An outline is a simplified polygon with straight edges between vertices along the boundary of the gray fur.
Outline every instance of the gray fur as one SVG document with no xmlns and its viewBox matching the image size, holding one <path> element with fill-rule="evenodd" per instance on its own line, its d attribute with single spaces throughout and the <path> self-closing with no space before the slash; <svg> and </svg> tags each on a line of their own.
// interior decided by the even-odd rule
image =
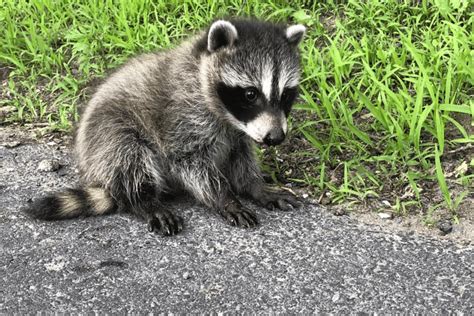
<svg viewBox="0 0 474 316">
<path fill-rule="evenodd" d="M 232 224 L 247 227 L 257 225 L 257 219 L 252 213 L 240 204 L 235 195 L 246 195 L 266 206 L 286 209 L 298 204 L 290 195 L 274 194 L 265 189 L 254 153 L 253 141 L 245 132 L 245 128 L 223 106 L 215 91 L 215 85 L 226 76 L 225 69 L 233 69 L 236 77 L 243 76 L 259 88 L 262 74 L 267 64 L 275 72 L 275 64 L 292 87 L 297 83 L 299 62 L 296 49 L 291 57 L 272 51 L 272 34 L 265 34 L 266 29 L 273 26 L 250 20 L 261 30 L 261 44 L 267 47 L 250 51 L 237 51 L 233 46 L 237 38 L 240 43 L 247 40 L 240 35 L 236 36 L 235 29 L 225 30 L 232 22 L 219 22 L 218 28 L 224 28 L 223 33 L 233 37 L 219 47 L 219 38 L 208 45 L 211 36 L 206 32 L 199 34 L 170 51 L 146 54 L 133 58 L 107 78 L 92 97 L 83 113 L 77 130 L 75 147 L 83 186 L 101 188 L 108 193 L 101 195 L 109 198 L 119 210 L 135 213 L 149 222 L 151 230 L 158 230 L 165 234 L 175 234 L 182 229 L 181 219 L 163 208 L 159 200 L 160 194 L 183 189 L 189 193 L 199 202 L 216 211 Z M 274 110 L 276 124 L 283 124 L 281 110 Z M 286 82 L 273 82 L 279 95 Z M 278 30 L 285 36 L 285 28 L 278 25 Z M 234 84 L 241 79 L 235 77 Z"/>
</svg>

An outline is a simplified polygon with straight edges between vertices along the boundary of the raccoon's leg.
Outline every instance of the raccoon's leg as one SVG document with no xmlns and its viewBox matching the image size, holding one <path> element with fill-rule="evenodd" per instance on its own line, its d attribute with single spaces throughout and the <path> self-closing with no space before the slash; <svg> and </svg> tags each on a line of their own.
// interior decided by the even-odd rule
<svg viewBox="0 0 474 316">
<path fill-rule="evenodd" d="M 131 213 L 148 222 L 148 230 L 159 232 L 165 235 L 174 235 L 180 232 L 183 228 L 183 222 L 182 218 L 165 209 L 159 200 L 159 195 L 164 189 L 164 181 L 159 165 L 159 158 L 142 140 L 138 139 L 137 140 L 121 146 L 115 149 L 114 158 L 114 163 L 109 164 L 108 168 L 113 171 L 112 181 L 107 186 L 112 195 L 117 201 L 119 209 Z"/>
<path fill-rule="evenodd" d="M 262 206 L 272 210 L 276 208 L 283 210 L 289 210 L 302 206 L 302 204 L 293 194 L 274 188 L 267 187 L 264 182 L 256 160 L 252 144 L 242 139 L 239 145 L 232 153 L 227 173 L 233 189 L 238 194 L 249 196 L 253 201 Z"/>
<path fill-rule="evenodd" d="M 241 204 L 232 192 L 227 181 L 219 170 L 211 164 L 208 164 L 204 163 L 195 163 L 191 166 L 187 165 L 174 166 L 175 174 L 180 180 L 185 189 L 197 200 L 222 216 L 230 225 L 250 228 L 258 225 L 258 220 L 255 214 L 247 208 Z"/>
<path fill-rule="evenodd" d="M 135 193 L 126 197 L 124 208 L 129 210 L 137 216 L 148 222 L 148 230 L 151 232 L 158 232 L 166 236 L 170 235 L 174 235 L 183 230 L 183 220 L 181 217 L 174 214 L 165 208 L 159 200 L 159 190 L 157 185 L 152 183 L 143 183 L 139 185 L 139 190 Z"/>
<path fill-rule="evenodd" d="M 247 208 L 241 204 L 239 200 L 231 193 L 230 194 L 225 203 L 217 208 L 218 213 L 229 223 L 234 226 L 239 226 L 249 228 L 253 227 L 258 225 L 258 220 L 255 214 Z"/>
</svg>

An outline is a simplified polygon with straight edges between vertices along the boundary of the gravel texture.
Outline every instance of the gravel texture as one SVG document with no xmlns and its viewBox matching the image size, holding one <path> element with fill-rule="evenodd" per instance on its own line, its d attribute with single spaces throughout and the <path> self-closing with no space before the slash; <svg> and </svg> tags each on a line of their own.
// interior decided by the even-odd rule
<svg viewBox="0 0 474 316">
<path fill-rule="evenodd" d="M 174 237 L 162 237 L 148 232 L 145 224 L 125 215 L 119 215 L 55 222 L 45 222 L 28 219 L 19 209 L 31 199 L 50 191 L 73 185 L 77 177 L 69 152 L 56 146 L 40 144 L 23 144 L 12 148 L 0 145 L 0 313 L 103 311 L 108 313 L 141 312 L 205 313 L 214 312 L 306 313 L 313 312 L 445 313 L 462 312 L 469 315 L 473 310 L 473 247 L 402 232 L 396 233 L 361 223 L 347 215 L 336 216 L 316 206 L 308 204 L 300 210 L 286 213 L 256 209 L 262 225 L 252 230 L 239 229 L 227 225 L 217 216 L 187 201 L 176 201 L 168 205 L 184 216 L 186 226 L 183 233 Z M 42 160 L 59 162 L 57 170 L 41 171 L 37 168 Z"/>
</svg>

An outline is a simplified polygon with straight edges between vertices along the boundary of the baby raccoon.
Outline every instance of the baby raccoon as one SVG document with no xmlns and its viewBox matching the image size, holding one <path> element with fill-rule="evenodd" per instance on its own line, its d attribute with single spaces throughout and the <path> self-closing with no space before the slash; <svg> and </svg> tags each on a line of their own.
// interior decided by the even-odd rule
<svg viewBox="0 0 474 316">
<path fill-rule="evenodd" d="M 245 196 L 262 206 L 287 210 L 302 204 L 290 194 L 269 189 L 265 187 L 254 153 L 254 142 L 277 146 L 284 140 L 287 130 L 287 119 L 298 92 L 299 74 L 299 60 L 298 45 L 306 32 L 303 25 L 284 26 L 267 22 L 238 20 L 217 20 L 205 31 L 172 50 L 142 55 L 132 59 L 117 70 L 100 85 L 85 109 L 76 132 L 75 148 L 82 183 L 79 188 L 69 189 L 40 199 L 26 209 L 31 216 L 47 220 L 66 219 L 80 216 L 99 215 L 119 211 L 130 212 L 147 221 L 149 230 L 172 236 L 183 229 L 183 219 L 160 204 L 163 194 L 184 190 L 201 203 L 214 210 L 232 225 L 250 228 L 258 224 L 256 215 L 240 203 L 236 196 Z"/>
</svg>

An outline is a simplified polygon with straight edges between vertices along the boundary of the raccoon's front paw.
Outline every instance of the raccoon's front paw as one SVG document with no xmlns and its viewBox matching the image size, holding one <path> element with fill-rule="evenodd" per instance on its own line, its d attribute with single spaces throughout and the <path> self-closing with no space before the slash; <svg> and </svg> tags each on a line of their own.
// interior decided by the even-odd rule
<svg viewBox="0 0 474 316">
<path fill-rule="evenodd" d="M 258 220 L 255 214 L 243 206 L 239 203 L 233 201 L 226 205 L 220 212 L 224 219 L 232 225 L 246 228 L 250 228 L 254 227 L 258 225 Z"/>
<path fill-rule="evenodd" d="M 277 208 L 285 211 L 289 211 L 295 208 L 303 207 L 303 204 L 297 197 L 292 194 L 280 190 L 278 191 L 273 191 L 265 190 L 262 195 L 255 199 L 258 204 L 268 209 L 273 210 Z"/>
<path fill-rule="evenodd" d="M 148 230 L 151 232 L 155 232 L 160 233 L 165 236 L 175 235 L 183 230 L 183 219 L 179 216 L 175 215 L 169 211 L 163 210 L 159 212 L 156 212 L 153 216 L 148 222 Z"/>
</svg>

